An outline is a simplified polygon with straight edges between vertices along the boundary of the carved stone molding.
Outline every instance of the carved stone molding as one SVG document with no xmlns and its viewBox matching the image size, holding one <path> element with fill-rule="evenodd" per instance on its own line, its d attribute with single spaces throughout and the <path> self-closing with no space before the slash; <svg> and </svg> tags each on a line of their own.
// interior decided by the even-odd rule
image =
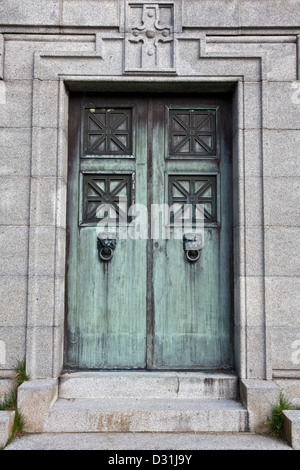
<svg viewBox="0 0 300 470">
<path fill-rule="evenodd" d="M 4 53 L 4 38 L 3 34 L 0 34 L 0 79 L 3 79 L 4 73 L 3 75 L 3 71 Z"/>
<path fill-rule="evenodd" d="M 126 8 L 125 29 L 125 72 L 138 73 L 144 72 L 158 73 L 175 72 L 175 49 L 174 26 L 174 3 L 141 3 L 128 3 Z"/>
</svg>

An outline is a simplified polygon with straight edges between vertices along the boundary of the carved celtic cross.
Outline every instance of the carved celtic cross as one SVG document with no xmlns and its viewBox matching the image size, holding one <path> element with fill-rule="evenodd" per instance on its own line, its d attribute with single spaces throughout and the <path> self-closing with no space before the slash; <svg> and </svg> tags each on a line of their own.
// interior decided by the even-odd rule
<svg viewBox="0 0 300 470">
<path fill-rule="evenodd" d="M 129 5 L 129 14 L 126 45 L 127 49 L 126 59 L 127 70 L 138 71 L 136 70 L 147 71 L 163 71 L 172 69 L 173 44 L 174 40 L 173 33 L 173 4 L 164 4 L 146 3 L 144 4 L 133 4 Z"/>
</svg>

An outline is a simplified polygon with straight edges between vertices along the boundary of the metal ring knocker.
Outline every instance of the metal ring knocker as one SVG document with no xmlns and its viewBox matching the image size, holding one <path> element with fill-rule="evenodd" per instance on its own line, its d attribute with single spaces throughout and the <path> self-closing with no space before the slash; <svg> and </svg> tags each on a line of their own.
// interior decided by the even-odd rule
<svg viewBox="0 0 300 470">
<path fill-rule="evenodd" d="M 188 233 L 183 235 L 183 249 L 184 249 L 187 260 L 191 263 L 193 263 L 199 260 L 201 254 L 202 246 L 202 235 L 200 234 L 192 233 Z"/>
<path fill-rule="evenodd" d="M 198 250 L 186 250 L 186 258 L 187 258 L 189 262 L 195 262 L 199 259 L 201 254 L 201 250 L 200 249 Z"/>
<path fill-rule="evenodd" d="M 113 256 L 113 250 L 107 247 L 106 247 L 99 249 L 99 257 L 101 261 L 105 261 L 105 262 L 110 260 Z"/>
<path fill-rule="evenodd" d="M 116 248 L 116 233 L 104 232 L 103 233 L 99 233 L 97 237 L 97 247 L 100 260 L 104 262 L 107 262 L 111 260 L 113 256 L 115 248 Z"/>
</svg>

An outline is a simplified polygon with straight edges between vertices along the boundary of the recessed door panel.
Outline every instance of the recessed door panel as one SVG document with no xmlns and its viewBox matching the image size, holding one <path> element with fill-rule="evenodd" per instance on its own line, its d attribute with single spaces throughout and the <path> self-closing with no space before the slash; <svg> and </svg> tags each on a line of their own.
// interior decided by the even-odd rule
<svg viewBox="0 0 300 470">
<path fill-rule="evenodd" d="M 228 109 L 223 101 L 193 97 L 183 96 L 170 99 L 158 98 L 153 100 L 153 124 L 152 189 L 152 205 L 164 203 L 169 207 L 177 203 L 172 219 L 171 213 L 168 237 L 151 240 L 153 261 L 153 348 L 152 367 L 157 368 L 227 368 L 232 366 L 231 331 L 231 233 L 232 228 L 231 209 L 231 159 L 230 148 L 226 140 L 227 126 L 222 123 L 222 117 L 228 119 Z M 201 247 L 198 258 L 195 250 L 195 261 L 189 257 L 183 246 L 184 233 L 198 232 L 201 239 Z M 182 214 L 182 207 L 190 208 L 186 220 Z"/>
<path fill-rule="evenodd" d="M 147 130 L 146 126 L 147 102 L 143 99 L 125 99 L 121 101 L 115 97 L 78 95 L 71 100 L 70 113 L 74 118 L 70 127 L 70 145 L 68 199 L 68 235 L 69 247 L 67 273 L 67 303 L 68 307 L 65 361 L 66 366 L 87 369 L 117 369 L 144 368 L 146 364 L 146 313 L 147 239 L 134 240 L 129 235 L 129 223 L 128 209 L 135 200 L 147 206 Z M 114 247 L 111 251 L 105 244 L 101 247 L 101 233 L 112 235 Z"/>
<path fill-rule="evenodd" d="M 72 96 L 70 107 L 70 147 L 68 193 L 68 222 L 67 317 L 65 360 L 66 367 L 90 369 L 222 369 L 233 368 L 233 355 L 231 338 L 232 226 L 231 119 L 230 102 L 224 96 L 176 95 L 129 95 L 87 94 Z"/>
</svg>

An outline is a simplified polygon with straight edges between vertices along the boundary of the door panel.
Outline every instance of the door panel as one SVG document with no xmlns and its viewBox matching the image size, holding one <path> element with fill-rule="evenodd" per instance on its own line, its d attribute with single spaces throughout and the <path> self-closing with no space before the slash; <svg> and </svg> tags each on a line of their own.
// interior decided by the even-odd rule
<svg viewBox="0 0 300 470">
<path fill-rule="evenodd" d="M 231 112 L 229 100 L 222 96 L 159 95 L 147 96 L 86 94 L 73 96 L 70 102 L 70 143 L 68 201 L 68 217 L 67 326 L 65 360 L 66 367 L 94 369 L 198 369 L 231 368 L 233 364 L 231 336 L 231 246 L 232 240 Z M 111 261 L 103 262 L 99 257 L 97 241 L 103 214 L 99 208 L 106 201 L 123 214 L 134 203 L 145 209 L 148 218 L 142 232 L 132 235 L 132 216 L 116 221 L 116 245 Z M 189 233 L 200 230 L 201 248 L 197 262 L 189 262 L 184 251 L 183 236 L 187 229 Z M 161 220 L 159 208 L 187 204 L 191 210 L 189 224 L 182 229 L 177 211 L 165 222 Z M 197 228 L 196 217 L 202 214 L 203 221 Z M 161 231 L 156 233 L 156 224 Z"/>
<path fill-rule="evenodd" d="M 232 355 L 230 339 L 231 327 L 230 315 L 231 311 L 231 205 L 231 159 L 230 148 L 225 138 L 228 134 L 224 120 L 229 118 L 226 103 L 222 100 L 182 96 L 178 98 L 157 98 L 153 100 L 154 116 L 153 120 L 152 197 L 152 204 L 160 204 L 164 202 L 170 206 L 175 202 L 190 204 L 194 211 L 197 204 L 204 208 L 202 227 L 204 241 L 199 260 L 194 263 L 187 262 L 183 247 L 182 239 L 175 238 L 174 226 L 170 228 L 170 239 L 151 240 L 153 246 L 153 368 L 226 368 L 232 366 Z M 197 231 L 194 220 L 190 229 Z M 219 119 L 223 114 L 223 124 Z M 171 188 L 175 186 L 173 196 Z"/>
<path fill-rule="evenodd" d="M 136 368 L 144 368 L 146 364 L 146 274 L 147 267 L 146 252 L 147 239 L 134 240 L 127 235 L 127 221 L 120 222 L 120 227 L 116 226 L 116 246 L 111 262 L 100 261 L 97 245 L 98 235 L 102 230 L 99 225 L 105 212 L 100 210 L 102 203 L 110 203 L 126 212 L 128 206 L 135 200 L 147 206 L 147 130 L 146 126 L 147 104 L 144 99 L 127 100 L 123 98 L 121 106 L 117 98 L 101 96 L 78 95 L 71 100 L 70 116 L 74 116 L 70 130 L 70 141 L 68 211 L 68 233 L 69 239 L 67 304 L 68 308 L 66 352 L 66 366 L 93 369 Z M 118 203 L 119 196 L 127 197 L 128 201 Z"/>
</svg>

